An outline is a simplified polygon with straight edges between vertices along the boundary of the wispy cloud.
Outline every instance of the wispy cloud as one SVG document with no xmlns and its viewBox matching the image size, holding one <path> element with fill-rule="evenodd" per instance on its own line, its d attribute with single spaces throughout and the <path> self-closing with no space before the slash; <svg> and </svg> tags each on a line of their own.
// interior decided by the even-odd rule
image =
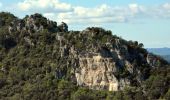
<svg viewBox="0 0 170 100">
<path fill-rule="evenodd" d="M 136 4 L 130 4 L 126 6 L 112 6 L 112 7 L 108 5 L 104 4 L 93 8 L 79 7 L 72 7 L 74 10 L 70 12 L 66 12 L 56 13 L 54 12 L 50 14 L 50 16 L 47 15 L 49 14 L 43 14 L 47 17 L 49 17 L 53 19 L 54 20 L 63 20 L 70 23 L 107 23 L 115 23 L 113 22 L 119 23 L 123 23 L 131 21 L 133 21 L 133 19 L 148 18 L 170 18 L 170 10 L 169 5 L 168 3 L 162 5 L 150 7 L 145 6 Z"/>
<path fill-rule="evenodd" d="M 64 12 L 71 11 L 72 9 L 71 5 L 66 3 L 63 3 L 58 0 L 26 0 L 22 2 L 20 2 L 18 3 L 18 7 L 23 11 L 39 12 L 43 13 L 50 12 Z"/>
<path fill-rule="evenodd" d="M 70 12 L 56 13 L 55 12 L 50 14 L 50 16 L 48 13 L 44 15 L 53 19 L 54 20 L 62 20 L 66 21 L 70 23 L 107 23 L 120 22 L 118 23 L 126 22 L 131 18 L 135 16 L 138 12 L 140 12 L 142 7 L 138 6 L 137 4 L 128 6 L 129 7 L 121 7 L 117 6 L 115 7 L 111 7 L 105 4 L 92 8 L 88 8 L 79 6 L 77 7 L 72 7 L 74 10 Z"/>
<path fill-rule="evenodd" d="M 58 21 L 64 21 L 68 23 L 76 23 L 80 24 L 85 23 L 97 23 L 95 24 L 102 23 L 125 23 L 131 21 L 133 21 L 133 19 L 148 18 L 170 18 L 170 3 L 166 3 L 161 5 L 154 6 L 147 6 L 136 4 L 130 4 L 126 6 L 111 6 L 104 4 L 98 6 L 87 8 L 89 7 L 78 6 L 74 6 L 68 3 L 65 3 L 59 0 L 25 0 L 21 2 L 18 2 L 16 5 L 19 11 L 22 12 L 27 13 L 25 12 L 34 13 L 38 12 L 41 13 L 45 16 L 53 20 Z"/>
</svg>

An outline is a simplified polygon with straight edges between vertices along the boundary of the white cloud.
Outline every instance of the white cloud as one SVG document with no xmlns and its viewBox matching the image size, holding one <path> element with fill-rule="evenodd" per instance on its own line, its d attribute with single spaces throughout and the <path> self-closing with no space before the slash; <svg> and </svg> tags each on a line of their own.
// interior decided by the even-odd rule
<svg viewBox="0 0 170 100">
<path fill-rule="evenodd" d="M 70 4 L 60 2 L 59 0 L 26 0 L 22 2 L 20 2 L 19 1 L 18 6 L 20 10 L 25 11 L 39 12 L 43 13 L 52 12 L 62 12 L 71 11 L 72 9 Z"/>
<path fill-rule="evenodd" d="M 163 3 L 163 8 L 169 10 L 170 10 L 170 3 L 165 3 L 164 5 Z"/>
<path fill-rule="evenodd" d="M 112 7 L 105 4 L 101 5 L 96 7 L 90 8 L 79 6 L 72 6 L 71 4 L 63 3 L 58 0 L 26 0 L 22 2 L 19 2 L 18 4 L 18 8 L 22 11 L 27 12 L 25 11 L 34 13 L 37 12 L 41 13 L 45 16 L 51 19 L 58 21 L 60 20 L 65 21 L 69 23 L 85 23 L 89 22 L 94 23 L 99 23 L 118 22 L 123 22 L 127 21 L 128 17 L 133 16 L 134 11 L 135 10 L 131 11 L 133 8 L 131 4 L 131 9 L 128 11 L 127 10 L 128 7 Z M 129 11 L 132 12 L 132 13 L 126 13 L 129 12 Z"/>
<path fill-rule="evenodd" d="M 135 13 L 134 14 L 139 12 L 140 10 L 138 5 L 136 4 L 129 4 L 129 9 L 133 12 L 131 13 Z"/>
<path fill-rule="evenodd" d="M 129 9 L 130 13 L 134 14 L 133 15 L 145 12 L 145 7 L 137 4 L 129 4 Z"/>
<path fill-rule="evenodd" d="M 150 17 L 157 18 L 162 18 L 160 19 L 166 18 L 170 19 L 170 4 L 168 3 L 167 3 L 154 7 L 148 7 L 146 11 L 145 10 L 145 14 L 149 15 Z M 148 16 L 147 15 L 147 17 L 148 17 Z"/>
<path fill-rule="evenodd" d="M 20 10 L 20 11 L 25 13 L 28 12 L 27 14 L 39 12 L 37 13 L 41 13 L 48 18 L 54 20 L 58 22 L 64 21 L 68 23 L 76 23 L 80 24 L 85 23 L 94 23 L 98 24 L 103 23 L 116 23 L 114 22 L 121 23 L 131 21 L 133 21 L 133 19 L 139 18 L 170 18 L 170 4 L 168 3 L 158 6 L 147 6 L 136 4 L 130 4 L 126 6 L 110 6 L 105 4 L 97 6 L 91 7 L 91 8 L 80 6 L 74 6 L 70 4 L 66 3 L 64 3 L 60 0 L 25 0 L 23 1 L 18 3 L 17 6 Z"/>
<path fill-rule="evenodd" d="M 162 6 L 164 9 L 163 11 L 166 18 L 170 18 L 170 3 L 167 3 Z"/>
<path fill-rule="evenodd" d="M 71 12 L 58 13 L 54 13 L 48 14 L 50 13 L 44 14 L 44 15 L 49 18 L 52 18 L 54 20 L 61 21 L 61 20 L 66 22 L 69 23 L 104 23 L 119 22 L 123 22 L 127 21 L 127 19 L 125 15 L 122 13 L 126 12 L 125 9 L 120 8 L 116 7 L 114 8 L 104 4 L 103 5 L 93 8 L 88 8 L 77 6 L 79 7 L 73 7 L 74 10 Z"/>
</svg>

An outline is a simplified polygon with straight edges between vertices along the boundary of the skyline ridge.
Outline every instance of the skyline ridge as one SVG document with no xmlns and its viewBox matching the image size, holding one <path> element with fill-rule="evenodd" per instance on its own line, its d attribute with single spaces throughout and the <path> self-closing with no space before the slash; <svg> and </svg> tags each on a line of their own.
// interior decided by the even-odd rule
<svg viewBox="0 0 170 100">
<path fill-rule="evenodd" d="M 107 0 L 103 1 L 94 0 L 92 1 L 88 0 L 79 2 L 78 0 L 15 0 L 11 1 L 7 0 L 0 0 L 0 11 L 7 11 L 12 13 L 16 15 L 17 17 L 22 18 L 26 15 L 29 15 L 37 12 L 52 20 L 56 21 L 59 23 L 62 21 L 67 22 L 71 30 L 81 30 L 87 27 L 91 27 L 93 26 L 98 27 L 102 27 L 109 30 L 112 30 L 113 34 L 120 36 L 128 40 L 136 40 L 144 44 L 146 48 L 155 48 L 170 47 L 170 42 L 168 37 L 170 37 L 170 31 L 169 27 L 170 19 L 170 4 L 169 0 L 152 0 L 148 1 L 144 0 L 140 1 L 139 0 L 135 1 L 131 0 L 124 1 L 122 0 L 118 1 L 112 0 L 114 1 Z"/>
</svg>

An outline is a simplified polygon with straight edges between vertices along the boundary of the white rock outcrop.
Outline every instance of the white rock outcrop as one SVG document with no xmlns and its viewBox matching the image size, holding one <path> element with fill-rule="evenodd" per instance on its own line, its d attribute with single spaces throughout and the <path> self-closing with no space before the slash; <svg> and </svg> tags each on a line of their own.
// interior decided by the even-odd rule
<svg viewBox="0 0 170 100">
<path fill-rule="evenodd" d="M 98 90 L 103 89 L 105 89 L 111 91 L 117 91 L 119 87 L 119 82 L 117 78 L 115 77 L 113 73 L 116 72 L 115 62 L 113 62 L 112 58 L 103 58 L 102 56 L 98 55 L 96 56 L 91 57 L 93 58 L 84 57 L 86 58 L 80 58 L 79 61 L 79 65 L 80 65 L 78 69 L 76 69 L 76 73 L 75 74 L 77 81 L 77 85 L 82 86 L 86 86 L 90 88 Z"/>
</svg>

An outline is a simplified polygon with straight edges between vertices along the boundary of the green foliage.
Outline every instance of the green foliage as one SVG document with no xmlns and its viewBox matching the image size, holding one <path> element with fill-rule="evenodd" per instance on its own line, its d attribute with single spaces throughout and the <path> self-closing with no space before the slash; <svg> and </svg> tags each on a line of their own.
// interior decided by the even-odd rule
<svg viewBox="0 0 170 100">
<path fill-rule="evenodd" d="M 75 100 L 92 100 L 101 99 L 105 99 L 107 95 L 107 92 L 105 91 L 96 91 L 90 90 L 86 88 L 80 88 L 73 94 L 72 95 L 72 99 Z"/>
<path fill-rule="evenodd" d="M 166 100 L 170 100 L 170 88 L 167 93 L 166 93 L 164 97 Z"/>
<path fill-rule="evenodd" d="M 149 99 L 159 99 L 164 98 L 165 94 L 167 93 L 169 92 L 167 92 L 170 87 L 169 85 L 170 79 L 169 75 L 170 76 L 169 70 L 170 71 L 169 67 L 165 67 L 161 68 L 155 69 L 151 71 L 151 77 L 150 75 L 149 79 L 146 80 L 144 84 L 145 88 L 147 91 L 147 95 Z"/>
<path fill-rule="evenodd" d="M 147 65 L 141 65 L 141 59 L 137 59 L 139 56 L 139 52 L 143 55 L 147 54 L 147 51 L 143 48 L 143 44 L 137 42 L 123 40 L 123 39 L 115 35 L 112 35 L 112 31 L 107 31 L 102 28 L 90 28 L 90 32 L 83 36 L 80 31 L 61 32 L 55 33 L 53 32 L 53 28 L 57 28 L 55 23 L 48 25 L 46 23 L 47 19 L 40 14 L 36 14 L 37 17 L 36 22 L 37 25 L 44 25 L 44 30 L 40 32 L 35 32 L 31 34 L 28 34 L 27 31 L 19 32 L 14 32 L 11 34 L 9 34 L 7 28 L 10 22 L 17 18 L 13 14 L 1 12 L 0 17 L 3 19 L 4 23 L 3 27 L 0 27 L 0 99 L 4 100 L 8 99 L 13 100 L 68 100 L 72 99 L 75 100 L 105 100 L 103 99 L 112 100 L 138 100 L 147 98 L 150 99 L 160 99 L 164 98 L 169 99 L 170 90 L 169 89 L 170 71 L 168 66 L 152 70 L 148 68 L 151 68 Z M 74 59 L 69 59 L 68 56 L 62 58 L 60 55 L 60 51 L 59 47 L 60 43 L 56 39 L 56 34 L 61 34 L 67 41 L 63 41 L 63 44 L 68 44 L 69 48 L 74 45 L 78 52 L 88 52 L 93 49 L 91 45 L 96 46 L 105 47 L 106 43 L 111 41 L 111 46 L 115 44 L 115 39 L 120 39 L 122 44 L 128 47 L 128 52 L 132 54 L 136 58 L 131 61 L 137 68 L 141 73 L 141 75 L 146 75 L 147 80 L 143 83 L 138 86 L 142 87 L 134 87 L 135 85 L 130 88 L 121 91 L 113 92 L 106 91 L 102 90 L 101 91 L 95 90 L 79 87 L 73 82 L 71 70 L 74 67 L 70 64 L 68 67 L 65 61 L 69 62 Z M 114 74 L 121 78 L 126 77 L 131 75 L 123 66 L 118 72 Z M 60 79 L 55 78 L 56 72 L 55 74 L 56 69 L 62 71 L 62 78 Z M 31 45 L 24 40 L 25 36 L 35 45 Z M 162 60 L 156 64 L 162 66 Z M 130 77 L 135 79 L 138 76 L 136 75 Z M 94 33 L 93 37 L 91 33 Z"/>
<path fill-rule="evenodd" d="M 9 25 L 9 23 L 10 23 L 15 19 L 17 19 L 17 17 L 16 17 L 12 14 L 8 12 L 0 12 L 0 17 L 2 20 L 4 25 Z"/>
</svg>

